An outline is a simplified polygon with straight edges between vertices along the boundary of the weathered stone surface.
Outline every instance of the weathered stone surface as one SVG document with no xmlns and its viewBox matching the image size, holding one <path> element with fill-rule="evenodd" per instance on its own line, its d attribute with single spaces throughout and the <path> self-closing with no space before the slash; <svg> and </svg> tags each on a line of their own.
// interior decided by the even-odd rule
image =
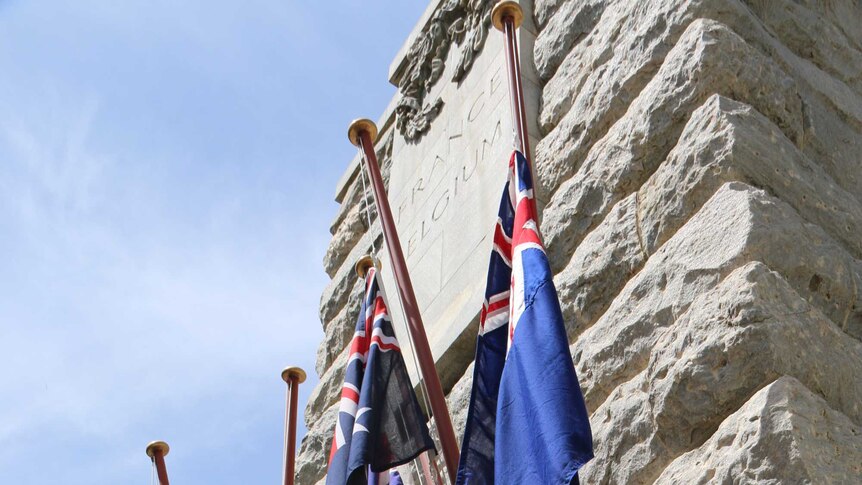
<svg viewBox="0 0 862 485">
<path fill-rule="evenodd" d="M 534 55 L 537 72 L 542 80 L 547 80 L 552 76 L 573 45 L 590 33 L 609 2 L 605 0 L 590 0 L 582 2 L 569 1 L 562 4 L 557 14 L 553 16 L 544 28 L 541 36 L 537 37 L 534 49 Z"/>
<path fill-rule="evenodd" d="M 619 386 L 593 415 L 597 455 L 595 461 L 585 468 L 582 477 L 590 483 L 652 483 L 666 465 L 677 456 L 701 445 L 727 416 L 744 404 L 760 387 L 782 375 L 792 375 L 825 397 L 832 407 L 848 415 L 857 425 L 862 423 L 862 381 L 853 377 L 862 372 L 862 344 L 843 333 L 818 310 L 803 299 L 777 274 L 755 261 L 737 269 L 714 289 L 699 296 L 671 327 L 659 331 L 661 336 L 650 353 L 648 365 L 634 379 Z M 800 345 L 801 342 L 817 342 L 821 345 Z"/>
<path fill-rule="evenodd" d="M 460 444 L 463 435 L 463 432 L 466 421 L 469 404 L 470 393 L 473 379 L 474 366 L 472 362 L 452 389 L 447 397 L 447 403 L 451 413 L 452 421 Z"/>
<path fill-rule="evenodd" d="M 582 472 L 583 483 L 844 483 L 859 475 L 860 371 L 862 323 L 862 103 L 862 4 L 853 1 L 781 0 L 538 0 L 522 3 L 528 14 L 520 34 L 531 134 L 534 138 L 537 193 L 547 201 L 542 226 L 581 382 L 593 415 L 597 459 Z M 458 435 L 463 431 L 471 382 L 475 311 L 487 262 L 486 222 L 463 207 L 492 218 L 497 201 L 495 151 L 510 132 L 498 33 L 490 32 L 484 50 L 470 59 L 473 74 L 461 84 L 433 83 L 418 111 L 445 97 L 436 120 L 408 145 L 397 133 L 395 115 L 380 125 L 398 164 L 391 196 L 401 219 L 402 237 L 431 340 Z M 352 265 L 372 241 L 356 216 L 361 197 L 356 178 L 348 178 L 324 267 L 333 279 L 322 300 L 320 313 L 327 337 L 318 354 L 319 385 L 309 401 L 306 421 L 316 427 L 336 405 L 343 378 L 343 348 L 352 332 L 355 283 Z M 317 447 L 303 446 L 302 457 L 309 485 L 321 477 L 333 424 L 328 422 Z M 427 58 L 455 66 L 463 52 L 429 52 Z M 413 75 L 414 87 L 428 81 Z"/>
<path fill-rule="evenodd" d="M 350 251 L 361 238 L 367 229 L 368 223 L 365 208 L 362 204 L 358 204 L 349 210 L 337 228 L 324 256 L 324 269 L 330 277 L 334 276 L 338 268 L 344 261 Z"/>
<path fill-rule="evenodd" d="M 308 431 L 302 440 L 297 459 L 295 479 L 297 485 L 313 485 L 325 476 L 328 458 L 333 436 L 333 432 L 338 412 L 338 403 L 325 409 L 320 416 L 308 425 Z"/>
<path fill-rule="evenodd" d="M 345 348 L 351 340 L 355 332 L 356 324 L 364 292 L 362 279 L 356 278 L 356 281 L 344 306 L 335 318 L 325 326 L 325 336 L 318 349 L 316 364 L 316 370 L 319 376 L 323 375 L 335 359 Z"/>
<path fill-rule="evenodd" d="M 534 16 L 538 25 L 542 27 L 547 23 L 549 19 L 554 13 L 558 9 L 559 5 L 565 2 L 571 3 L 575 3 L 580 0 L 534 0 Z"/>
<path fill-rule="evenodd" d="M 712 21 L 697 20 L 691 24 L 667 58 L 661 68 L 625 114 L 593 148 L 576 175 L 562 184 L 546 206 L 542 226 L 550 259 L 554 262 L 562 260 L 562 254 L 570 254 L 586 232 L 597 224 L 615 202 L 638 188 L 667 156 L 681 132 L 691 112 L 710 95 L 717 92 L 747 102 L 776 122 L 791 140 L 800 140 L 802 131 L 802 107 L 794 82 L 772 63 L 725 26 Z M 558 163 L 566 163 L 571 157 L 563 155 Z"/>
<path fill-rule="evenodd" d="M 756 393 L 744 407 L 726 419 L 712 437 L 699 448 L 679 457 L 665 469 L 655 484 L 669 484 L 738 483 L 743 484 L 766 483 L 843 484 L 855 483 L 862 475 L 862 427 L 852 422 L 843 414 L 834 410 L 821 398 L 792 377 L 782 377 Z"/>
<path fill-rule="evenodd" d="M 693 299 L 713 287 L 733 270 L 752 260 L 762 261 L 785 278 L 796 291 L 840 326 L 854 309 L 862 283 L 862 266 L 816 226 L 804 222 L 793 209 L 786 204 L 744 184 L 734 182 L 723 185 L 701 210 L 649 259 L 641 271 L 627 284 L 602 317 L 582 334 L 572 348 L 588 409 L 596 409 L 618 385 L 630 379 L 645 368 L 650 350 L 656 345 L 662 331 L 687 309 Z"/>
<path fill-rule="evenodd" d="M 334 319 L 345 305 L 356 282 L 356 276 L 354 264 L 362 256 L 370 253 L 373 240 L 375 249 L 380 249 L 382 242 L 382 232 L 379 225 L 374 225 L 371 230 L 365 233 L 357 244 L 356 243 L 345 260 L 350 264 L 342 264 L 333 278 L 322 294 L 320 304 L 320 318 L 324 328 Z"/>
<path fill-rule="evenodd" d="M 554 278 L 570 340 L 586 328 L 593 324 L 607 309 L 613 299 L 633 274 L 637 272 L 648 257 L 639 232 L 637 194 L 633 194 L 617 204 L 599 226 L 586 237 L 566 267 Z"/>
<path fill-rule="evenodd" d="M 589 326 L 602 314 L 625 283 L 643 264 L 648 254 L 652 254 L 684 224 L 723 183 L 736 180 L 760 187 L 790 204 L 808 221 L 816 223 L 858 257 L 862 252 L 862 207 L 852 195 L 843 190 L 817 165 L 811 162 L 771 122 L 747 105 L 715 95 L 693 113 L 676 145 L 664 163 L 637 192 L 617 203 L 601 224 L 584 239 L 567 265 L 555 278 L 565 318 L 573 332 L 579 326 Z M 862 325 L 850 324 L 847 331 L 862 338 Z M 848 317 L 853 320 L 861 317 L 855 313 Z"/>
<path fill-rule="evenodd" d="M 836 110 L 851 118 L 851 133 L 857 133 L 861 101 L 846 84 L 832 77 L 808 60 L 797 55 L 793 51 L 807 52 L 810 45 L 824 43 L 811 32 L 830 30 L 831 24 L 819 17 L 795 18 L 806 26 L 785 39 L 792 44 L 792 50 L 774 38 L 748 8 L 736 0 L 710 0 L 696 1 L 680 0 L 659 2 L 609 2 L 596 26 L 586 38 L 576 44 L 544 89 L 540 122 L 543 130 L 551 132 L 537 146 L 536 159 L 541 181 L 551 193 L 576 170 L 592 145 L 626 110 L 629 104 L 652 78 L 668 52 L 689 24 L 699 18 L 710 18 L 726 24 L 803 85 L 803 97 L 817 115 L 825 107 L 829 115 L 822 119 L 812 116 L 808 130 L 814 145 L 819 145 L 825 137 L 849 146 L 832 146 L 840 153 L 830 156 L 854 161 L 859 158 L 845 157 L 841 152 L 858 150 L 858 146 L 845 136 L 830 135 L 824 125 L 837 124 L 846 129 L 833 115 Z M 835 71 L 851 69 L 834 57 L 816 57 L 825 68 Z M 764 7 L 771 11 L 789 7 L 779 0 Z M 809 148 L 829 157 L 828 144 Z M 537 39 L 537 50 L 551 41 L 541 39 L 546 32 L 554 33 L 545 29 Z M 849 173 L 855 185 L 860 179 Z M 536 53 L 537 58 L 549 55 Z"/>
<path fill-rule="evenodd" d="M 723 182 L 737 180 L 762 188 L 794 207 L 806 220 L 817 224 L 857 256 L 862 255 L 862 207 L 856 198 L 838 185 L 820 166 L 809 160 L 776 126 L 750 106 L 716 95 L 694 112 L 670 156 L 640 189 L 642 232 L 647 251 L 651 253 L 664 243 Z"/>
<path fill-rule="evenodd" d="M 844 34 L 839 27 L 813 10 L 791 0 L 756 0 L 745 2 L 778 39 L 799 57 L 810 62 L 823 71 L 843 82 L 859 93 L 862 86 L 862 53 L 858 44 Z M 862 19 L 862 12 L 856 10 L 857 19 Z M 835 2 L 849 4 L 853 2 Z"/>
<path fill-rule="evenodd" d="M 309 429 L 330 406 L 338 402 L 344 381 L 345 368 L 347 363 L 348 353 L 349 349 L 346 346 L 321 377 L 317 385 L 313 390 L 308 400 L 304 416 L 306 425 Z"/>
</svg>

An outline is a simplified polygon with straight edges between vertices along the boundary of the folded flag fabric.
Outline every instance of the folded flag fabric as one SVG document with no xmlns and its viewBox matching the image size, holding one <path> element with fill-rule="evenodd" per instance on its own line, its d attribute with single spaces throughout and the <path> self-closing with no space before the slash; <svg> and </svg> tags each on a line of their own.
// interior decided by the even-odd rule
<svg viewBox="0 0 862 485">
<path fill-rule="evenodd" d="M 593 457 L 591 432 L 587 412 L 572 361 L 557 293 L 538 229 L 532 179 L 528 160 L 517 150 L 510 159 L 508 180 L 504 189 L 497 223 L 477 341 L 473 383 L 456 485 L 511 484 L 577 484 L 577 471 Z"/>
<path fill-rule="evenodd" d="M 480 323 L 476 346 L 471 395 L 462 443 L 456 485 L 482 485 L 494 483 L 494 449 L 496 425 L 496 411 L 499 388 L 508 342 L 509 304 L 511 281 L 511 255 L 512 229 L 514 222 L 514 209 L 507 189 L 503 191 L 493 237 L 493 244 L 486 284 L 485 297 L 480 316 Z"/>
<path fill-rule="evenodd" d="M 369 473 L 368 485 L 403 485 L 403 482 L 399 473 L 397 470 L 390 470 L 389 472 L 377 473 Z"/>
<path fill-rule="evenodd" d="M 368 474 L 384 471 L 412 460 L 422 452 L 434 448 L 427 426 L 427 420 L 419 405 L 409 378 L 399 344 L 395 336 L 383 292 L 379 285 L 375 268 L 371 268 L 366 275 L 365 286 L 366 290 L 350 349 L 336 426 L 332 443 L 326 485 L 366 485 L 369 479 Z"/>
</svg>

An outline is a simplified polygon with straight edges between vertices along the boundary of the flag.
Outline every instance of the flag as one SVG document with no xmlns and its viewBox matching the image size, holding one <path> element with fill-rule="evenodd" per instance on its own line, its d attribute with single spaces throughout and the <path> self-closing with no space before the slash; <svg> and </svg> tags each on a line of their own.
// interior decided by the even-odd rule
<svg viewBox="0 0 862 485">
<path fill-rule="evenodd" d="M 391 471 L 380 473 L 369 473 L 368 485 L 403 485 L 403 482 L 399 473 L 397 470 L 389 470 Z"/>
<path fill-rule="evenodd" d="M 538 228 L 531 172 L 527 159 L 517 150 L 510 159 L 508 181 L 504 189 L 497 224 L 477 342 L 473 385 L 456 485 L 577 483 L 577 471 L 593 457 L 591 432 L 586 408 L 572 361 L 558 298 Z"/>
<path fill-rule="evenodd" d="M 471 394 L 462 442 L 456 485 L 482 485 L 494 483 L 494 446 L 495 440 L 497 397 L 507 349 L 511 276 L 511 253 L 512 231 L 515 216 L 508 190 L 503 191 L 493 236 L 493 244 L 486 284 L 485 297 L 480 315 L 480 323 L 476 346 Z"/>
<path fill-rule="evenodd" d="M 375 268 L 369 268 L 365 282 L 365 295 L 357 322 L 355 334 L 351 342 L 338 416 L 331 448 L 326 485 L 368 484 L 368 471 L 381 472 L 410 461 L 424 451 L 434 447 L 427 428 L 426 420 L 413 391 L 388 312 L 383 292 L 379 285 Z"/>
</svg>

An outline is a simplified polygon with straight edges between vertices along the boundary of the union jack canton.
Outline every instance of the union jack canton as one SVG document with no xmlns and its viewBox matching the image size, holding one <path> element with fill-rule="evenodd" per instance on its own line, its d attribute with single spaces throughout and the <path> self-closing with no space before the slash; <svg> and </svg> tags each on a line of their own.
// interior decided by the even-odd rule
<svg viewBox="0 0 862 485">
<path fill-rule="evenodd" d="M 337 421 L 331 448 L 326 485 L 368 484 L 370 474 L 379 473 L 412 460 L 422 452 L 434 447 L 427 428 L 426 419 L 415 396 L 393 328 L 382 289 L 379 285 L 376 270 L 370 267 L 365 280 L 365 297 L 361 306 L 354 336 L 350 344 Z"/>
<path fill-rule="evenodd" d="M 509 177 L 503 192 L 493 238 L 493 246 L 477 341 L 472 390 L 462 446 L 456 485 L 498 485 L 536 483 L 577 484 L 577 470 L 592 457 L 592 443 L 588 417 L 572 362 L 558 298 L 538 227 L 530 163 L 520 152 L 514 151 L 509 162 Z"/>
</svg>

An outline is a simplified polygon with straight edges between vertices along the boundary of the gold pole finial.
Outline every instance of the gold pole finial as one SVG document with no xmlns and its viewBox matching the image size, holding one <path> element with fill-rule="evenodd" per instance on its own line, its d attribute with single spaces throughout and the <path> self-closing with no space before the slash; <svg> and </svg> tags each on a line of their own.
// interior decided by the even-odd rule
<svg viewBox="0 0 862 485">
<path fill-rule="evenodd" d="M 157 451 L 161 451 L 162 456 L 168 455 L 170 449 L 168 443 L 158 440 L 160 441 L 154 441 L 148 444 L 146 448 L 146 453 L 150 458 L 154 458 Z"/>
<path fill-rule="evenodd" d="M 369 119 L 361 118 L 353 121 L 351 123 L 348 130 L 348 137 L 351 143 L 358 147 L 360 146 L 360 132 L 367 131 L 373 144 L 376 140 L 378 135 L 378 129 L 375 123 Z"/>
<path fill-rule="evenodd" d="M 302 383 L 306 381 L 307 376 L 306 372 L 301 368 L 296 366 L 289 366 L 284 369 L 281 374 L 282 379 L 287 383 L 291 377 L 296 377 L 298 383 Z"/>
<path fill-rule="evenodd" d="M 355 269 L 356 273 L 360 278 L 364 279 L 366 276 L 368 270 L 372 267 L 379 268 L 379 263 L 370 255 L 364 255 L 359 259 L 355 265 Z"/>
<path fill-rule="evenodd" d="M 491 17 L 492 23 L 497 30 L 501 31 L 505 31 L 504 20 L 507 17 L 512 17 L 514 26 L 517 30 L 523 22 L 524 14 L 519 2 L 512 0 L 504 0 L 497 3 L 492 10 Z"/>
</svg>

